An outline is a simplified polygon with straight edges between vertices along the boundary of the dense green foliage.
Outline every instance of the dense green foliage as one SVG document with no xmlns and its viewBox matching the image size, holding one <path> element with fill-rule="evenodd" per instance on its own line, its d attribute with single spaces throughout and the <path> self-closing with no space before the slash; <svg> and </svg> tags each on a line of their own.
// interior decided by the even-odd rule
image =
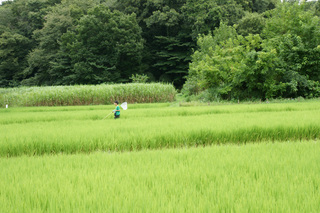
<svg viewBox="0 0 320 213">
<path fill-rule="evenodd" d="M 320 212 L 320 178 L 319 174 L 320 166 L 320 141 L 311 141 L 299 142 L 291 141 L 279 143 L 267 143 L 225 146 L 217 146 L 201 148 L 163 150 L 117 153 L 98 152 L 90 154 L 24 157 L 0 159 L 0 189 L 0 212 L 178 212 Z"/>
<path fill-rule="evenodd" d="M 69 153 L 90 152 L 98 150 L 105 151 L 117 151 L 166 148 L 171 147 L 205 146 L 213 144 L 224 144 L 229 143 L 240 144 L 263 141 L 277 141 L 319 139 L 320 125 L 320 101 L 310 101 L 308 102 L 296 102 L 277 104 L 258 104 L 250 105 L 246 104 L 226 105 L 217 106 L 179 107 L 172 106 L 168 103 L 158 104 L 128 104 L 128 110 L 121 110 L 121 119 L 114 121 L 112 116 L 101 120 L 115 108 L 110 105 L 89 106 L 10 108 L 0 110 L 0 128 L 1 132 L 0 149 L 0 156 L 39 155 L 53 153 Z"/>
<path fill-rule="evenodd" d="M 277 0 L 168 0 L 91 0 L 87 1 L 75 0 L 16 0 L 3 3 L 0 7 L 0 87 L 120 83 L 131 82 L 133 75 L 143 75 L 148 76 L 149 81 L 171 82 L 180 90 L 184 84 L 184 93 L 188 96 L 194 95 L 204 100 L 223 99 L 260 99 L 273 98 L 316 97 L 320 95 L 319 52 L 320 2 L 307 2 L 299 4 L 295 0 L 282 3 Z"/>
<path fill-rule="evenodd" d="M 175 99 L 176 91 L 172 84 L 166 84 L 154 83 L 150 84 L 134 83 L 129 84 L 105 85 L 98 85 L 94 86 L 90 85 L 70 86 L 33 87 L 25 87 L 0 89 L 0 99 L 1 107 L 8 105 L 11 107 L 24 106 L 59 106 L 82 105 L 88 105 L 111 104 L 116 100 L 120 102 L 137 103 L 171 102 Z"/>
<path fill-rule="evenodd" d="M 226 1 L 216 0 L 173 0 L 169 1 L 165 0 L 90 0 L 86 1 L 78 0 L 16 0 L 3 3 L 0 7 L 0 87 L 10 87 L 23 85 L 34 86 L 55 85 L 115 83 L 129 82 L 132 74 L 146 74 L 151 81 L 173 82 L 176 87 L 181 88 L 188 72 L 188 66 L 192 49 L 196 47 L 197 38 L 199 34 L 206 34 L 219 26 L 222 20 L 230 25 L 236 24 L 245 14 L 254 12 L 260 14 L 275 7 L 277 0 L 230 0 Z"/>
<path fill-rule="evenodd" d="M 193 54 L 188 79 L 184 87 L 184 92 L 189 95 L 195 95 L 200 94 L 201 98 L 209 100 L 216 99 L 262 99 L 279 97 L 286 98 L 320 96 L 320 76 L 319 72 L 320 68 L 319 62 L 320 50 L 320 18 L 314 15 L 316 11 L 312 6 L 312 9 L 307 9 L 308 4 L 300 4 L 284 3 L 278 5 L 275 9 L 264 13 L 264 15 L 250 14 L 244 17 L 237 26 L 229 26 L 223 23 L 212 34 L 199 36 L 198 45 L 199 49 Z"/>
</svg>

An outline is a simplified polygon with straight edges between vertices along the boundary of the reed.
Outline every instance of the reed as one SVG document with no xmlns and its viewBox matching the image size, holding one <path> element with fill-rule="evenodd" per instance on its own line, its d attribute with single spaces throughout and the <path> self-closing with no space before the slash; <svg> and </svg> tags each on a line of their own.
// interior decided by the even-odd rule
<svg viewBox="0 0 320 213">
<path fill-rule="evenodd" d="M 82 105 L 90 105 L 111 104 L 116 100 L 121 102 L 125 100 L 129 103 L 143 103 L 166 102 L 170 102 L 174 100 L 176 92 L 172 84 L 167 84 L 153 83 L 151 84 L 134 83 L 130 84 L 99 85 L 60 86 L 40 87 L 26 87 L 6 89 L 0 89 L 0 99 L 1 107 L 4 107 L 7 103 L 10 107 L 25 106 L 59 106 Z"/>
</svg>

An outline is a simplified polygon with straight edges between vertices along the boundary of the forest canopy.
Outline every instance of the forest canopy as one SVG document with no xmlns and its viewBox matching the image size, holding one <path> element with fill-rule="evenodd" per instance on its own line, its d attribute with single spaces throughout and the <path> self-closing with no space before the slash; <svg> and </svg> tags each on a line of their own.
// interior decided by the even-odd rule
<svg viewBox="0 0 320 213">
<path fill-rule="evenodd" d="M 291 1 L 283 3 L 277 0 L 156 0 L 25 0 L 4 1 L 0 7 L 0 87 L 35 86 L 115 83 L 124 83 L 132 81 L 133 74 L 147 76 L 150 81 L 171 82 L 186 95 L 210 100 L 217 99 L 238 99 L 292 97 L 314 97 L 320 94 L 319 84 L 320 76 L 318 67 L 320 54 L 319 33 L 319 2 L 306 3 Z"/>
</svg>

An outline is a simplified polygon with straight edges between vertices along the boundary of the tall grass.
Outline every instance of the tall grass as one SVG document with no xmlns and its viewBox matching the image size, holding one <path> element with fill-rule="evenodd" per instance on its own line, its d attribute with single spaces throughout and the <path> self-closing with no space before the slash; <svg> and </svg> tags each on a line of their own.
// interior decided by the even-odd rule
<svg viewBox="0 0 320 213">
<path fill-rule="evenodd" d="M 0 146 L 0 156 L 39 155 L 50 153 L 68 153 L 91 152 L 96 150 L 111 151 L 120 151 L 192 146 L 205 146 L 213 144 L 219 144 L 232 143 L 239 144 L 266 141 L 306 140 L 319 138 L 320 126 L 320 102 L 307 102 L 302 104 L 291 103 L 286 104 L 252 105 L 211 106 L 201 107 L 172 107 L 168 104 L 156 104 L 128 105 L 128 110 L 122 110 L 120 119 L 115 121 L 112 117 L 102 120 L 115 106 L 93 106 L 45 108 L 24 108 L 2 109 L 0 113 L 0 131 L 1 135 Z"/>
<path fill-rule="evenodd" d="M 63 155 L 35 157 L 0 158 L 0 204 L 0 212 L 320 212 L 320 141 L 297 142 L 293 141 L 289 143 L 270 143 L 250 144 L 243 146 L 217 146 L 193 149 L 173 149 L 157 151 L 147 151 L 123 153 L 112 153 L 104 152 L 74 155 Z"/>
<path fill-rule="evenodd" d="M 105 85 L 101 85 L 63 86 L 41 87 L 26 87 L 7 89 L 0 89 L 0 99 L 1 107 L 4 107 L 7 103 L 10 106 L 59 106 L 82 105 L 88 105 L 111 104 L 115 99 L 121 102 L 126 101 L 130 103 L 142 103 L 165 102 L 173 101 L 175 96 L 176 92 L 173 86 L 168 84 L 151 83 L 153 84 L 127 84 Z"/>
</svg>

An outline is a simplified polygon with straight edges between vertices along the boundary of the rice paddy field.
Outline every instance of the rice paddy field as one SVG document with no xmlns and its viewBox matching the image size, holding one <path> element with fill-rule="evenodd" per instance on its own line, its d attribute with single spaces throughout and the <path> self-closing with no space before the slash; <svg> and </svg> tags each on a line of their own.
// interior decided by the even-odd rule
<svg viewBox="0 0 320 213">
<path fill-rule="evenodd" d="M 111 105 L 7 108 L 0 108 L 0 212 L 320 212 L 320 100 L 300 102 L 195 106 L 183 107 L 177 103 L 137 104 L 128 104 L 128 110 L 121 110 L 121 118 L 115 121 L 112 116 L 102 119 L 115 108 Z"/>
</svg>

